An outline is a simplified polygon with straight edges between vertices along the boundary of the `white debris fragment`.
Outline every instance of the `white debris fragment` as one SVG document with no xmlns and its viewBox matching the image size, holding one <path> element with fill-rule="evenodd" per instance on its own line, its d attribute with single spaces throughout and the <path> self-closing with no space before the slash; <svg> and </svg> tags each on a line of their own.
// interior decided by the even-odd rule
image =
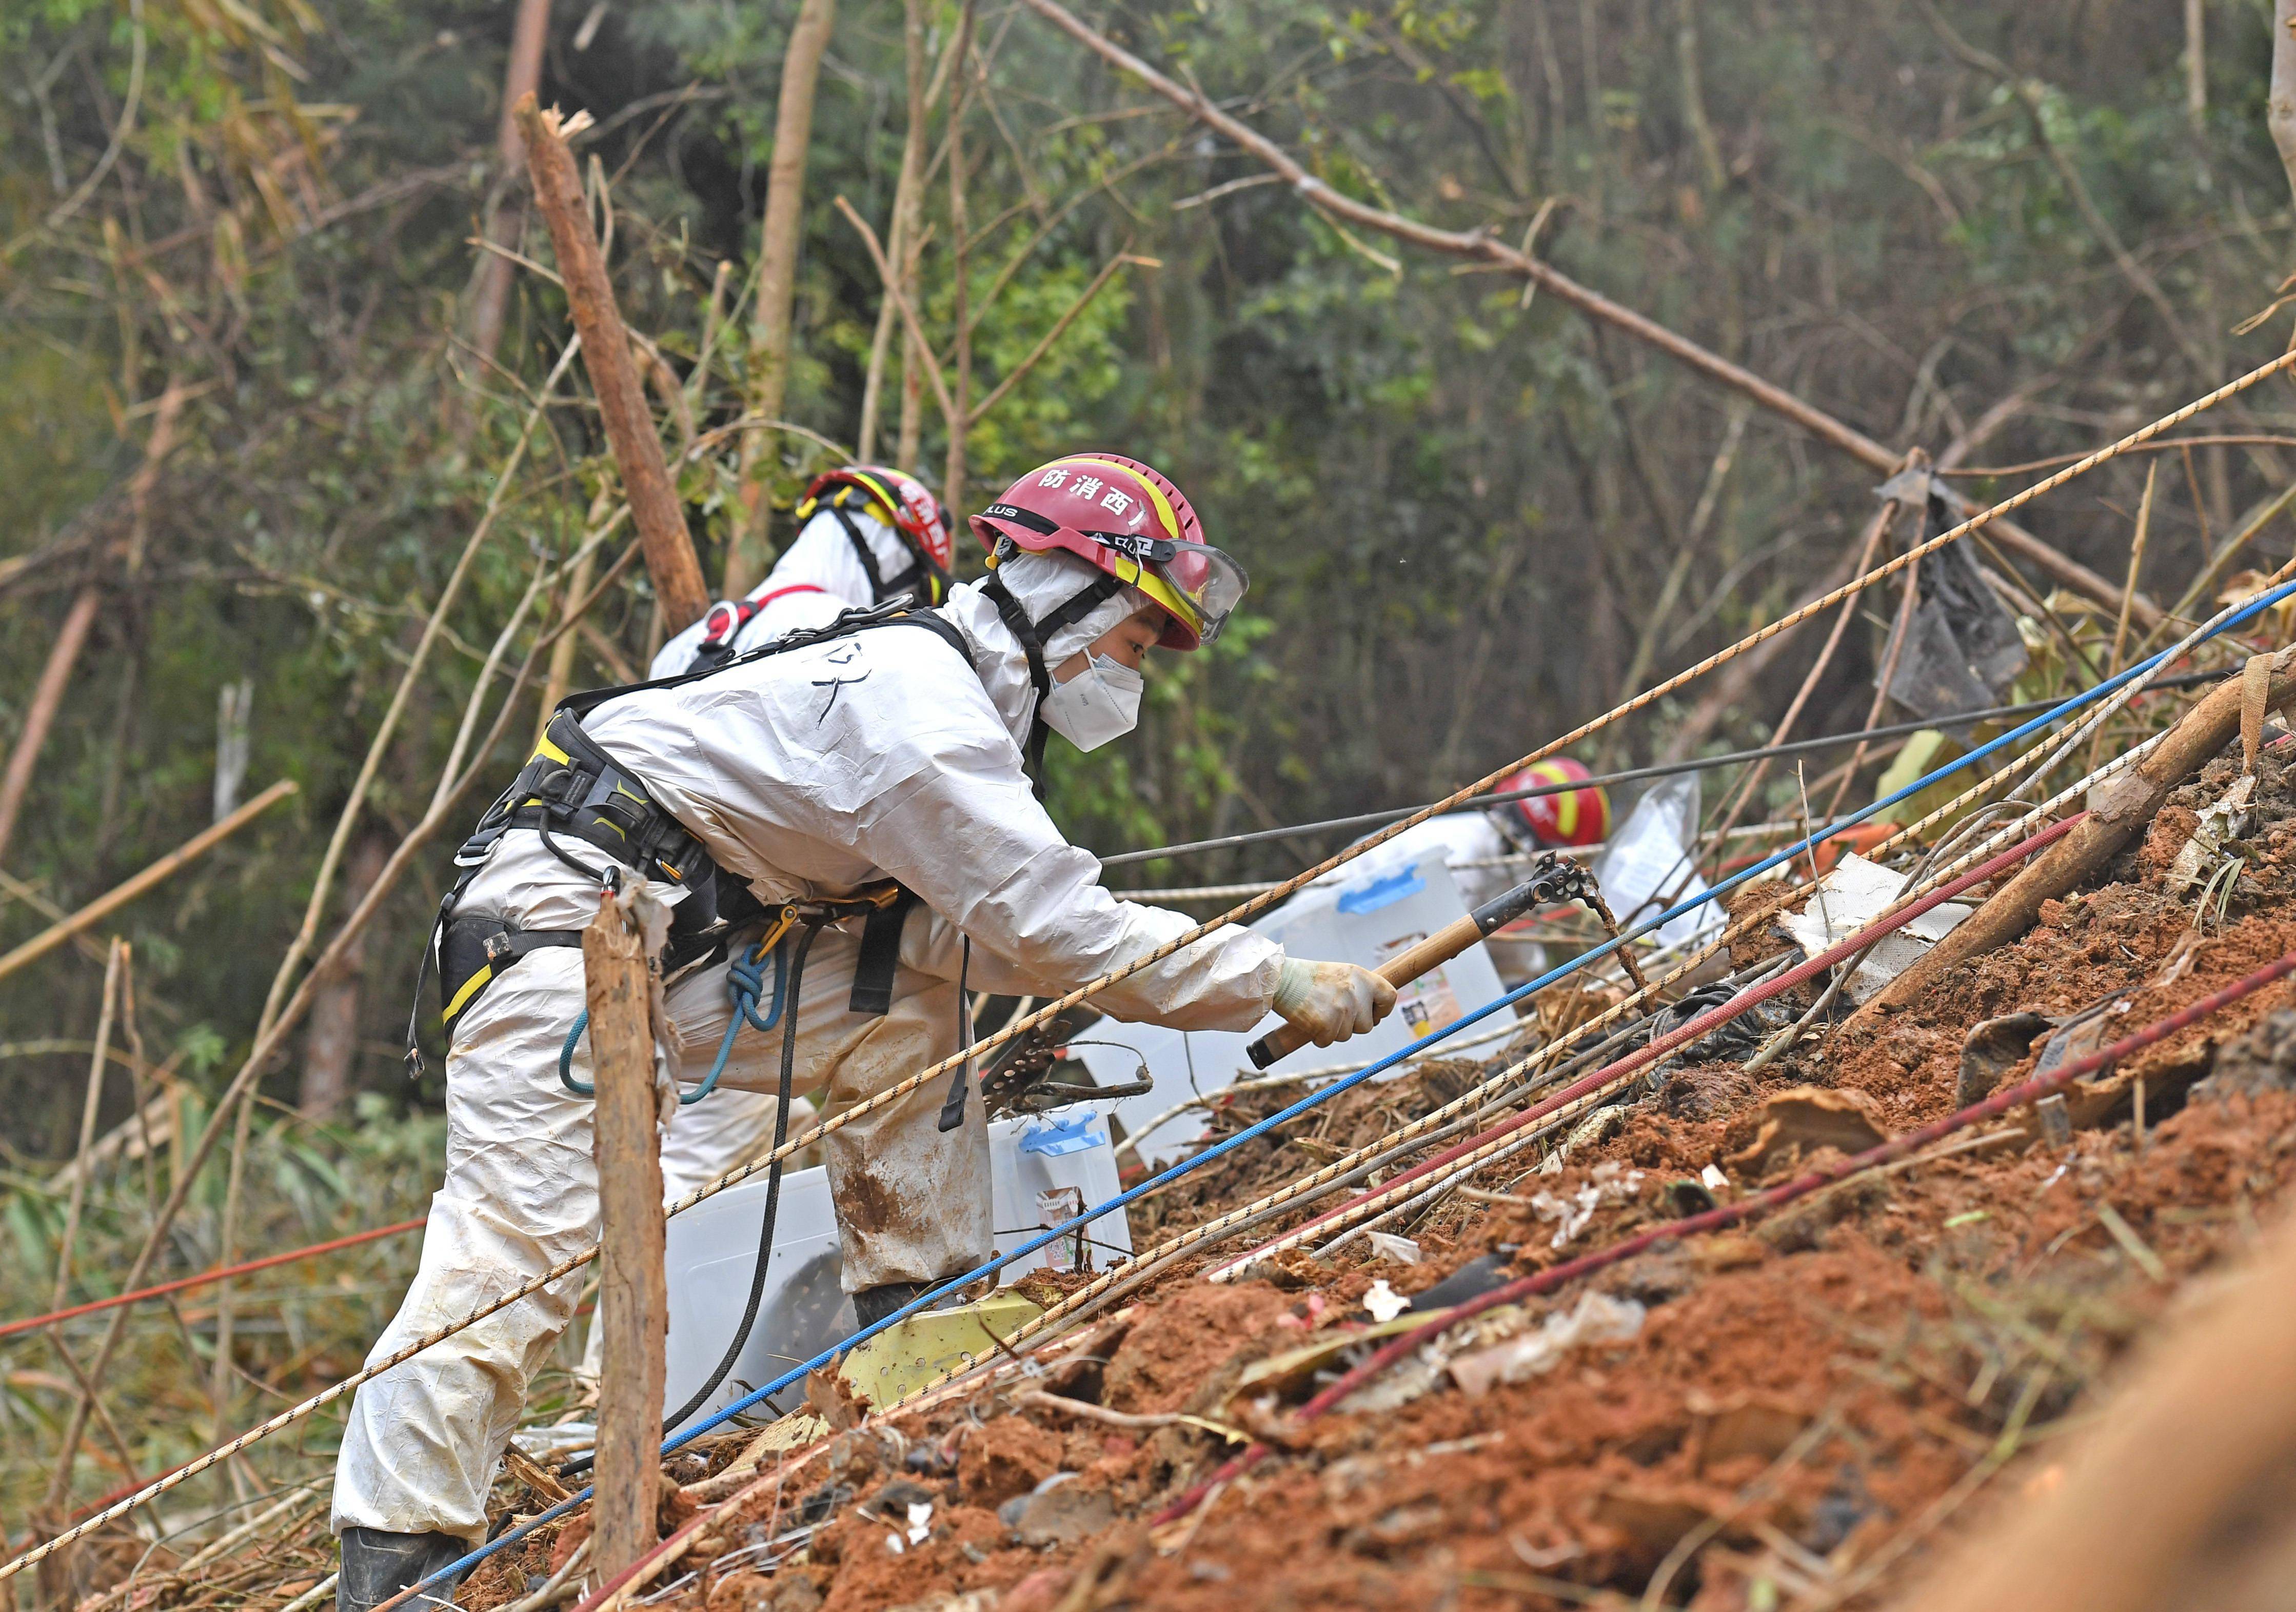
<svg viewBox="0 0 2296 1612">
<path fill-rule="evenodd" d="M 1820 883 L 1803 911 L 1783 919 L 1783 927 L 1808 954 L 1815 956 L 1865 929 L 1897 904 L 1906 882 L 1903 876 L 1852 853 L 1845 855 Z M 1849 999 L 1860 1004 L 1904 970 L 1971 912 L 1969 904 L 1948 902 L 1939 905 L 1878 941 L 1844 988 Z"/>
<path fill-rule="evenodd" d="M 1423 1256 L 1420 1245 L 1410 1238 L 1387 1232 L 1375 1231 L 1365 1233 L 1366 1240 L 1374 1252 L 1381 1256 L 1404 1264 L 1416 1264 L 1422 1262 Z"/>
<path fill-rule="evenodd" d="M 1587 1293 L 1570 1313 L 1552 1313 L 1539 1328 L 1516 1335 L 1495 1346 L 1450 1361 L 1447 1368 L 1454 1381 L 1469 1395 L 1481 1395 L 1496 1384 L 1519 1382 L 1552 1369 L 1579 1345 L 1630 1340 L 1638 1334 L 1645 1315 L 1644 1306 L 1634 1301 L 1615 1299 L 1600 1293 Z"/>
<path fill-rule="evenodd" d="M 906 1548 L 899 1534 L 889 1532 L 885 1540 L 887 1551 L 895 1556 L 904 1554 Z"/>
<path fill-rule="evenodd" d="M 1384 1278 L 1375 1280 L 1363 1297 L 1364 1306 L 1376 1322 L 1385 1323 L 1406 1311 L 1409 1305 L 1409 1299 L 1393 1290 Z"/>
<path fill-rule="evenodd" d="M 1574 1192 L 1562 1196 L 1545 1190 L 1532 1196 L 1531 1205 L 1543 1219 L 1561 1222 L 1549 1245 L 1559 1251 L 1583 1231 L 1603 1206 L 1632 1198 L 1639 1189 L 1643 1177 L 1641 1171 L 1628 1171 L 1613 1160 L 1595 1165 L 1587 1181 Z"/>
<path fill-rule="evenodd" d="M 2245 773 L 2234 781 L 2220 799 L 2199 812 L 2194 829 L 2171 864 L 2168 879 L 2171 890 L 2180 893 L 2205 883 L 2221 870 L 2220 857 L 2227 843 L 2239 839 L 2248 830 L 2249 807 L 2254 794 L 2256 777 Z"/>
<path fill-rule="evenodd" d="M 1710 1163 L 1702 1169 L 1700 1178 L 1702 1183 L 1710 1191 L 1723 1191 L 1730 1186 L 1728 1176 L 1716 1166 Z"/>
<path fill-rule="evenodd" d="M 906 1508 L 907 1529 L 906 1534 L 908 1543 L 922 1543 L 930 1535 L 934 1508 L 931 1502 L 910 1503 Z"/>
</svg>

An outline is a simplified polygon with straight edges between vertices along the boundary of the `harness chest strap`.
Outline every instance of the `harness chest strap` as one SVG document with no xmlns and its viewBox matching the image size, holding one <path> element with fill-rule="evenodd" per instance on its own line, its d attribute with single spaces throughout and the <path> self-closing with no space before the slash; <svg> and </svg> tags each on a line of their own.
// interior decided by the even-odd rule
<svg viewBox="0 0 2296 1612">
<path fill-rule="evenodd" d="M 882 626 L 912 625 L 931 629 L 970 661 L 963 636 L 943 618 L 898 603 L 866 611 L 849 611 L 824 627 L 791 634 L 718 665 L 666 678 L 574 695 L 562 701 L 533 757 L 455 855 L 462 876 L 444 898 L 418 973 L 416 1021 L 423 976 L 435 964 L 439 972 L 442 1019 L 451 1037 L 455 1023 L 493 980 L 530 951 L 580 944 L 580 931 L 517 930 L 494 915 L 456 916 L 458 901 L 504 834 L 514 827 L 533 827 L 561 861 L 603 880 L 611 869 L 591 869 L 555 844 L 554 835 L 579 840 L 625 865 L 686 888 L 689 896 L 675 907 L 665 970 L 686 968 L 723 946 L 737 929 L 763 917 L 765 911 L 742 881 L 721 869 L 696 837 L 653 799 L 643 782 L 581 729 L 580 716 L 627 693 L 681 685 L 754 660 Z M 880 1015 L 890 1010 L 902 924 L 917 897 L 890 881 L 853 902 L 821 903 L 840 917 L 867 915 L 850 1005 L 852 1011 Z M 410 1071 L 422 1070 L 414 1020 L 407 1039 Z"/>
</svg>

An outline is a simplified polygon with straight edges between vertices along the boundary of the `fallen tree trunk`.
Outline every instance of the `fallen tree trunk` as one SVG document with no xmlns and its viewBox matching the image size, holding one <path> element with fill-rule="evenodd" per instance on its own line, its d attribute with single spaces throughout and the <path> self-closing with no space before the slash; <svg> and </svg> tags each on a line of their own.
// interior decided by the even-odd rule
<svg viewBox="0 0 2296 1612">
<path fill-rule="evenodd" d="M 673 634 L 703 616 L 711 602 L 630 351 L 630 342 L 589 220 L 576 165 L 553 112 L 542 111 L 531 93 L 521 97 L 513 111 L 524 140 L 537 202 L 545 218 L 585 361 L 668 631 Z"/>
<path fill-rule="evenodd" d="M 2236 675 L 2219 685 L 2183 717 L 2154 752 L 2133 769 L 2100 784 L 2089 796 L 2089 818 L 1958 925 L 1861 1009 L 1855 1020 L 1867 1021 L 1915 1001 L 1953 968 L 2014 941 L 2037 921 L 2044 902 L 2063 896 L 2100 871 L 2158 812 L 2170 792 L 2196 773 L 2241 731 L 2244 678 Z M 2296 647 L 2272 657 L 2267 708 L 2296 693 Z"/>
</svg>

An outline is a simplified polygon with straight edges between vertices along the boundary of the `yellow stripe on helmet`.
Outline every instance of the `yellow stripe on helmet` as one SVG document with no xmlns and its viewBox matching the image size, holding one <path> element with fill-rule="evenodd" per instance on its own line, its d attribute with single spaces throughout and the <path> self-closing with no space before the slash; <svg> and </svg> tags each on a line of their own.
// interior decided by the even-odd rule
<svg viewBox="0 0 2296 1612">
<path fill-rule="evenodd" d="M 1166 530 L 1176 542 L 1181 538 L 1180 523 L 1171 505 L 1160 489 L 1136 471 L 1114 460 L 1096 455 L 1076 455 L 1078 461 L 1120 471 L 1138 486 L 1147 499 L 1158 511 L 1164 521 Z"/>
<path fill-rule="evenodd" d="M 1192 601 L 1144 566 L 1135 565 L 1139 575 L 1133 584 L 1201 635 L 1204 626 L 1203 618 Z M 1176 512 L 1160 488 L 1134 468 L 1099 455 L 1077 455 L 1081 462 L 1122 472 L 1138 487 L 1161 516 L 1166 530 L 1176 543 L 1181 540 L 1181 526 Z"/>
<path fill-rule="evenodd" d="M 849 470 L 846 473 L 856 482 L 859 483 L 880 502 L 892 524 L 898 525 L 903 506 L 893 492 L 875 478 L 857 470 Z"/>
</svg>

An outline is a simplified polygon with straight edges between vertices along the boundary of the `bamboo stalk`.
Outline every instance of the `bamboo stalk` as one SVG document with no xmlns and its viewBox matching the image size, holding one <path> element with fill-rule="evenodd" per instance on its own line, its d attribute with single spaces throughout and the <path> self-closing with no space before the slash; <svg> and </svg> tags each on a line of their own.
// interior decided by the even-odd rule
<svg viewBox="0 0 2296 1612">
<path fill-rule="evenodd" d="M 524 161 L 524 151 L 513 110 L 522 97 L 538 90 L 542 59 L 549 26 L 551 0 L 519 0 L 505 67 L 497 139 L 495 195 L 485 223 L 484 238 L 497 248 L 512 245 L 517 213 L 508 194 L 512 178 Z M 484 360 L 492 360 L 498 348 L 512 283 L 512 262 L 503 251 L 490 250 L 481 253 L 470 322 L 470 345 Z"/>
<path fill-rule="evenodd" d="M 797 258 L 802 234 L 804 184 L 820 65 L 833 30 L 835 0 L 800 0 L 783 60 L 760 241 L 758 283 L 752 315 L 750 411 L 770 421 L 783 413 L 790 360 Z M 770 527 L 773 430 L 760 425 L 745 435 L 740 457 L 740 495 L 744 512 L 728 545 L 723 585 L 726 596 L 740 598 L 766 573 L 765 551 Z"/>
<path fill-rule="evenodd" d="M 283 780 L 104 895 L 0 957 L 0 978 L 5 978 L 102 921 L 106 917 L 209 851 L 278 802 L 296 793 L 299 787 L 291 780 Z"/>
<path fill-rule="evenodd" d="M 76 595 L 54 639 L 26 711 L 25 719 L 4 776 L 0 776 L 0 857 L 9 848 L 37 763 L 62 704 L 63 695 L 102 600 L 99 586 L 89 582 Z"/>
<path fill-rule="evenodd" d="M 97 1031 L 93 1051 L 63 1232 L 60 1242 L 50 1309 L 62 1309 L 69 1288 L 71 1261 L 82 1215 L 89 1174 L 88 1162 L 95 1140 L 95 1129 L 100 1109 L 105 1064 L 109 1051 L 119 986 L 125 943 L 115 937 L 111 943 L 103 984 Z"/>
<path fill-rule="evenodd" d="M 958 18 L 947 135 L 949 223 L 952 266 L 952 317 L 955 333 L 951 363 L 955 383 L 942 490 L 943 502 L 954 512 L 964 509 L 967 439 L 972 421 L 970 401 L 972 344 L 968 313 L 968 238 L 963 122 L 967 99 L 968 57 L 974 19 L 972 0 L 964 0 Z"/>
</svg>

